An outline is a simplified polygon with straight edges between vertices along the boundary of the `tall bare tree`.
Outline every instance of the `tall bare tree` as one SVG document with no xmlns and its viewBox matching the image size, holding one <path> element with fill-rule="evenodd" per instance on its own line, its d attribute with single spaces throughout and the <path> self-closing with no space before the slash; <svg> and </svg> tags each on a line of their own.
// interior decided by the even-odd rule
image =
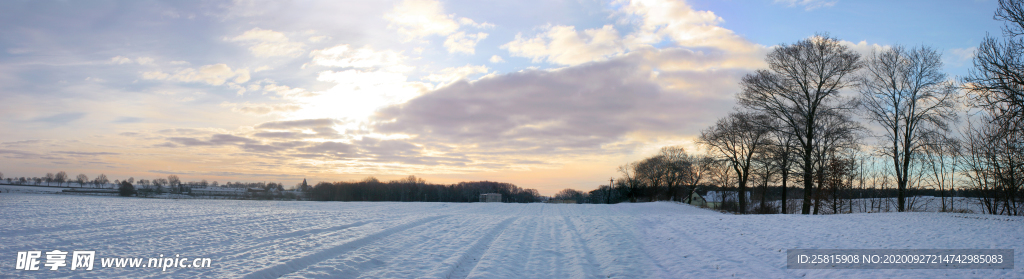
<svg viewBox="0 0 1024 279">
<path fill-rule="evenodd" d="M 767 128 L 768 115 L 738 112 L 721 119 L 713 126 L 701 132 L 700 143 L 709 147 L 710 151 L 721 154 L 728 162 L 738 177 L 739 209 L 741 213 L 746 213 L 747 208 L 746 189 L 755 155 L 764 151 L 765 147 L 770 144 L 769 140 L 770 132 Z"/>
<path fill-rule="evenodd" d="M 923 169 L 927 174 L 926 178 L 928 185 L 939 191 L 941 203 L 941 212 L 946 212 L 955 211 L 954 206 L 954 200 L 950 198 L 949 192 L 952 190 L 955 184 L 957 165 L 960 158 L 959 157 L 961 143 L 955 139 L 950 137 L 931 137 L 925 139 L 928 143 L 923 150 Z"/>
<path fill-rule="evenodd" d="M 974 62 L 974 67 L 963 80 L 964 86 L 979 105 L 993 115 L 992 121 L 999 123 L 1000 133 L 1006 133 L 1020 130 L 1020 123 L 1024 116 L 1024 1 L 1016 0 L 1000 0 L 994 18 L 1005 22 L 1002 30 L 1005 38 L 1000 39 L 987 35 L 979 46 L 975 53 Z"/>
<path fill-rule="evenodd" d="M 768 69 L 758 71 L 743 78 L 741 84 L 743 91 L 738 98 L 742 106 L 759 111 L 781 121 L 784 128 L 779 131 L 792 135 L 797 140 L 804 186 L 804 200 L 802 214 L 810 214 L 814 164 L 813 154 L 817 141 L 815 130 L 819 116 L 834 110 L 851 110 L 853 105 L 840 95 L 841 90 L 854 84 L 853 75 L 861 66 L 860 55 L 826 34 L 820 34 L 791 45 L 784 44 L 773 50 L 766 58 Z"/>
<path fill-rule="evenodd" d="M 169 175 L 167 179 L 167 185 L 171 192 L 180 192 L 180 186 L 179 188 L 180 181 L 179 177 L 176 175 Z"/>
<path fill-rule="evenodd" d="M 623 175 L 622 182 L 627 190 L 626 195 L 630 202 L 636 202 L 638 197 L 640 196 L 643 185 L 642 184 L 637 177 L 636 170 L 638 163 L 636 162 L 632 162 L 618 167 L 617 170 L 619 172 Z"/>
<path fill-rule="evenodd" d="M 779 121 L 771 121 L 772 138 L 771 141 L 775 146 L 769 148 L 770 156 L 775 161 L 775 165 L 780 176 L 781 188 L 781 214 L 788 214 L 788 187 L 789 175 L 792 171 L 793 159 L 793 155 L 795 148 L 795 140 L 792 133 L 783 132 L 786 127 L 780 127 Z"/>
<path fill-rule="evenodd" d="M 96 187 L 100 187 L 104 185 L 109 182 L 109 180 L 105 174 L 100 174 L 99 176 L 94 179 L 94 184 L 95 182 Z"/>
<path fill-rule="evenodd" d="M 76 178 L 75 182 L 76 181 L 80 186 L 80 187 L 84 187 L 84 184 L 88 182 L 90 182 L 89 181 L 88 177 L 84 174 L 79 174 Z"/>
<path fill-rule="evenodd" d="M 825 188 L 828 181 L 832 176 L 846 174 L 845 168 L 837 168 L 829 164 L 846 159 L 859 147 L 860 133 L 863 128 L 860 124 L 854 121 L 847 111 L 839 110 L 834 110 L 819 115 L 817 126 L 815 129 L 817 141 L 812 155 L 814 166 L 815 179 L 818 188 L 814 196 L 820 199 L 815 199 L 813 214 L 818 214 L 822 205 L 820 198 L 826 197 L 824 193 L 817 193 Z M 834 172 L 838 170 L 842 172 Z"/>
<path fill-rule="evenodd" d="M 949 123 L 956 118 L 955 103 L 957 90 L 941 69 L 943 65 L 940 54 L 929 47 L 908 48 L 897 45 L 880 52 L 873 52 L 867 63 L 860 84 L 861 102 L 866 118 L 882 127 L 880 152 L 887 158 L 891 160 L 897 184 L 898 208 L 900 212 L 905 211 L 906 192 L 915 162 L 927 144 L 924 138 L 940 136 L 949 133 Z"/>
<path fill-rule="evenodd" d="M 67 173 L 63 171 L 59 171 L 54 177 L 54 181 L 58 182 L 58 186 L 61 186 L 68 178 Z"/>
</svg>

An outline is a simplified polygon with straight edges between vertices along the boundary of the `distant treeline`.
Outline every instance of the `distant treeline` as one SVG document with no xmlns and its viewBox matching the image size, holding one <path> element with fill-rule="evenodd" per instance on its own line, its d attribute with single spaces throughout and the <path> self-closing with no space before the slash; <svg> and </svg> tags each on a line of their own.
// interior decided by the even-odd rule
<svg viewBox="0 0 1024 279">
<path fill-rule="evenodd" d="M 485 181 L 469 182 L 463 182 L 448 185 L 438 184 L 430 184 L 413 176 L 404 179 L 382 182 L 372 177 L 356 182 L 320 182 L 309 190 L 309 199 L 317 201 L 404 201 L 439 202 L 478 202 L 480 194 L 491 193 L 498 193 L 502 195 L 502 202 L 515 203 L 528 203 L 540 201 L 540 193 L 534 189 L 523 189 L 509 183 Z"/>
</svg>

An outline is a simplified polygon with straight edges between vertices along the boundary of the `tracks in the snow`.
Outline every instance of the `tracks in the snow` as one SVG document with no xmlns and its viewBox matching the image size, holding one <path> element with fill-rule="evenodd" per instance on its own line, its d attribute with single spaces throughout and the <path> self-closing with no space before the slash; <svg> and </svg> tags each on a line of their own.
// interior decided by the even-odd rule
<svg viewBox="0 0 1024 279">
<path fill-rule="evenodd" d="M 494 241 L 510 224 L 520 218 L 506 218 L 506 219 L 497 225 L 476 242 L 470 249 L 455 260 L 446 278 L 465 278 L 469 276 L 472 270 L 490 247 Z"/>
<path fill-rule="evenodd" d="M 334 257 L 346 252 L 353 250 L 393 234 L 442 218 L 447 216 L 433 216 L 410 222 L 383 230 L 379 232 L 346 242 L 346 243 L 335 246 L 273 266 L 248 274 L 243 278 L 274 278 L 303 269 L 309 266 Z"/>
</svg>

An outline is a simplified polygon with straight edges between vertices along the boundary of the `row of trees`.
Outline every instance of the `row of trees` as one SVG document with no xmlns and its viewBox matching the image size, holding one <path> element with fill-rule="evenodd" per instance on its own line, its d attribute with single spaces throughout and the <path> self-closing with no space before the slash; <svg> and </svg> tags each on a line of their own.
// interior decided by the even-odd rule
<svg viewBox="0 0 1024 279">
<path fill-rule="evenodd" d="M 48 186 L 56 182 L 60 187 L 65 183 L 77 183 L 80 187 L 84 187 L 88 184 L 98 188 L 110 182 L 105 174 L 101 174 L 94 179 L 90 179 L 86 174 L 80 174 L 73 179 L 68 176 L 66 172 L 61 171 L 55 174 L 53 173 L 48 173 L 42 177 L 7 177 L 6 179 L 8 184 L 26 184 L 33 183 L 36 185 L 41 185 L 45 182 Z M 4 179 L 2 173 L 0 173 L 0 179 Z"/>
<path fill-rule="evenodd" d="M 738 102 L 741 107 L 702 131 L 698 141 L 710 157 L 689 155 L 680 147 L 666 147 L 657 155 L 619 167 L 620 178 L 613 184 L 585 193 L 569 189 L 559 193 L 563 198 L 602 203 L 625 201 L 681 200 L 702 185 L 736 190 L 736 212 L 792 212 L 790 181 L 799 185 L 801 214 L 836 213 L 854 211 L 854 198 L 865 198 L 880 210 L 884 199 L 894 198 L 896 211 L 906 211 L 915 207 L 909 191 L 928 188 L 941 197 L 942 211 L 954 210 L 948 197 L 955 192 L 976 196 L 988 214 L 1024 215 L 1021 205 L 1024 200 L 1024 130 L 1020 125 L 1024 120 L 1024 6 L 1019 0 L 1002 0 L 994 18 L 1005 21 L 1002 38 L 987 36 L 977 50 L 973 70 L 965 78 L 951 79 L 942 70 L 941 54 L 932 48 L 895 46 L 875 51 L 864 57 L 826 33 L 791 44 L 784 44 L 772 50 L 765 59 L 768 67 L 742 77 Z M 757 209 L 746 198 L 751 186 L 759 187 Z M 870 146 L 863 141 L 868 135 L 878 139 Z M 958 127 L 959 115 L 967 115 L 966 124 Z"/>
<path fill-rule="evenodd" d="M 41 177 L 6 177 L 7 184 L 38 185 L 53 185 L 54 183 L 58 186 L 70 185 L 75 182 L 80 187 L 91 186 L 97 188 L 110 187 L 123 188 L 124 182 L 138 190 L 131 192 L 147 196 L 155 194 L 170 193 L 186 193 L 192 188 L 219 187 L 242 188 L 254 188 L 258 189 L 284 191 L 284 184 L 273 182 L 227 182 L 221 185 L 218 181 L 209 182 L 205 179 L 200 181 L 183 181 L 176 175 L 169 175 L 165 178 L 143 179 L 136 180 L 133 176 L 123 180 L 115 180 L 111 182 L 105 174 L 101 174 L 93 179 L 89 179 L 87 175 L 80 174 L 71 180 L 65 171 L 60 171 L 56 173 L 49 173 Z M 0 179 L 5 179 L 1 172 Z"/>
<path fill-rule="evenodd" d="M 484 181 L 472 182 L 463 182 L 447 185 L 428 183 L 422 179 L 418 179 L 414 176 L 410 176 L 404 179 L 383 182 L 372 177 L 356 182 L 320 182 L 310 190 L 309 195 L 312 200 L 323 201 L 412 201 L 435 202 L 478 202 L 480 194 L 489 193 L 498 193 L 502 195 L 502 202 L 527 203 L 540 201 L 541 195 L 534 189 L 523 189 L 508 183 Z"/>
</svg>

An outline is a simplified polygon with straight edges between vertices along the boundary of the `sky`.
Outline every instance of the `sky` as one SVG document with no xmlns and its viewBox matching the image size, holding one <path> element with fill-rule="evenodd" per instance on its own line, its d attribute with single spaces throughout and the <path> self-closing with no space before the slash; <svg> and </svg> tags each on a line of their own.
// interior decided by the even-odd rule
<svg viewBox="0 0 1024 279">
<path fill-rule="evenodd" d="M 703 153 L 693 140 L 704 129 L 737 107 L 735 99 L 741 77 L 765 66 L 762 58 L 775 47 L 826 32 L 862 55 L 894 45 L 933 47 L 943 53 L 944 69 L 951 79 L 967 74 L 975 46 L 988 34 L 999 36 L 1001 23 L 992 19 L 997 0 L 925 1 L 778 0 L 610 1 L 572 0 L 514 1 L 0 1 L 0 171 L 7 177 L 34 177 L 64 170 L 71 176 L 149 179 L 175 174 L 185 181 L 268 181 L 294 185 L 301 181 L 348 181 L 373 176 L 386 181 L 412 175 L 437 183 L 486 180 L 508 182 L 549 195 L 567 187 L 586 191 L 608 183 L 617 166 L 655 154 L 663 146 L 684 145 L 690 153 Z"/>
</svg>

